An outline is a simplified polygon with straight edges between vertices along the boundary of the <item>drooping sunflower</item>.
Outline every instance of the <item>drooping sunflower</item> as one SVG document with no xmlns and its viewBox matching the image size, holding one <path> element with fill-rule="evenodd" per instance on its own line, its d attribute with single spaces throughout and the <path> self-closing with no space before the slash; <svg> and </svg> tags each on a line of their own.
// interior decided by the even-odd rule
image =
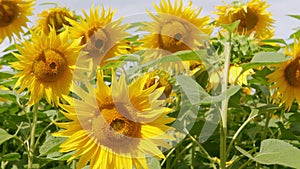
<svg viewBox="0 0 300 169">
<path fill-rule="evenodd" d="M 78 168 L 82 168 L 89 162 L 90 168 L 95 169 L 104 168 L 113 168 L 117 169 L 126 168 L 130 169 L 133 167 L 147 169 L 146 159 L 146 155 L 157 156 L 155 157 L 164 158 L 164 156 L 157 146 L 169 147 L 164 139 L 174 139 L 166 132 L 173 129 L 166 125 L 175 119 L 167 117 L 171 109 L 161 106 L 165 101 L 157 99 L 163 94 L 163 88 L 156 89 L 156 84 L 144 90 L 144 86 L 148 78 L 148 74 L 137 79 L 128 86 L 123 75 L 118 80 L 113 72 L 110 88 L 106 83 L 102 72 L 98 70 L 97 79 L 97 85 L 96 90 L 91 84 L 87 83 L 85 90 L 78 86 L 73 86 L 73 91 L 80 99 L 76 99 L 66 96 L 65 98 L 69 104 L 61 104 L 62 112 L 72 122 L 56 123 L 57 126 L 65 129 L 54 134 L 55 136 L 68 137 L 68 139 L 60 145 L 60 151 L 65 152 L 76 151 L 67 161 L 71 161 L 79 156 Z"/>
<path fill-rule="evenodd" d="M 235 84 L 242 86 L 244 85 L 248 85 L 248 77 L 255 73 L 254 72 L 253 69 L 250 69 L 243 72 L 243 68 L 236 64 L 237 65 L 230 65 L 229 69 L 228 78 L 228 83 L 232 85 Z M 221 83 L 221 78 L 223 75 L 224 69 L 222 68 L 218 69 L 217 69 L 210 72 L 209 85 L 209 90 L 212 89 L 216 89 Z"/>
<path fill-rule="evenodd" d="M 280 94 L 281 98 L 281 104 L 285 103 L 285 109 L 289 110 L 291 107 L 296 97 L 296 99 L 299 105 L 300 103 L 300 94 L 299 96 L 300 90 L 300 45 L 299 40 L 297 41 L 295 40 L 293 49 L 291 50 L 287 50 L 287 55 L 289 56 L 293 56 L 293 58 L 292 59 L 282 63 L 278 65 L 278 69 L 275 71 L 266 77 L 269 78 L 269 82 L 273 82 L 274 83 L 272 87 L 273 88 L 275 88 L 279 91 L 275 92 L 276 95 L 276 93 Z"/>
<path fill-rule="evenodd" d="M 55 7 L 57 8 L 52 8 L 44 10 L 39 14 L 38 15 L 39 18 L 36 25 L 33 29 L 38 32 L 40 33 L 40 32 L 44 31 L 44 33 L 49 34 L 50 30 L 50 27 L 54 28 L 58 34 L 61 29 L 62 29 L 64 25 L 70 25 L 68 21 L 65 19 L 66 17 L 72 20 L 75 20 L 74 15 L 70 10 L 62 7 Z"/>
<path fill-rule="evenodd" d="M 179 51 L 186 50 L 190 50 L 197 49 L 202 46 L 203 46 L 203 42 L 207 40 L 212 31 L 212 27 L 209 24 L 210 20 L 208 16 L 200 17 L 199 16 L 201 9 L 192 9 L 192 3 L 190 2 L 188 6 L 184 7 L 182 0 L 176 0 L 173 5 L 170 0 L 161 0 L 160 5 L 153 4 L 157 14 L 154 14 L 148 11 L 148 13 L 153 20 L 152 22 L 145 22 L 141 29 L 150 33 L 146 35 L 140 40 L 143 42 L 142 48 L 146 50 L 144 57 L 144 61 L 145 63 Z M 179 71 L 187 70 L 189 69 L 188 62 L 176 62 L 172 63 L 168 63 L 168 65 L 163 64 L 162 67 L 170 67 Z"/>
<path fill-rule="evenodd" d="M 248 77 L 254 73 L 253 69 L 250 69 L 242 73 L 243 69 L 243 68 L 238 65 L 231 65 L 229 69 L 228 81 L 230 84 L 234 84 L 236 83 L 241 86 L 244 85 L 248 85 L 248 80 L 247 82 Z"/>
<path fill-rule="evenodd" d="M 1 0 L 0 3 L 0 44 L 7 36 L 11 42 L 11 40 L 14 34 L 15 35 L 20 38 L 20 33 L 23 33 L 23 27 L 27 27 L 27 23 L 29 20 L 27 17 L 33 14 L 32 12 L 35 1 L 33 0 Z"/>
<path fill-rule="evenodd" d="M 58 35 L 56 33 L 55 29 L 50 28 L 49 36 L 42 32 L 41 34 L 31 31 L 32 36 L 31 40 L 27 40 L 21 44 L 23 46 L 16 46 L 20 54 L 13 53 L 20 61 L 11 63 L 12 67 L 21 71 L 13 77 L 18 78 L 14 88 L 21 87 L 17 90 L 20 92 L 27 88 L 30 94 L 29 105 L 32 105 L 36 103 L 44 96 L 49 104 L 56 105 L 63 94 L 67 94 L 69 93 L 73 76 L 74 67 L 76 63 L 79 53 L 82 48 L 80 44 L 80 39 L 71 41 L 69 41 L 68 32 L 66 31 Z"/>
<path fill-rule="evenodd" d="M 79 22 L 70 19 L 66 19 L 71 23 L 70 31 L 71 37 L 75 39 L 82 37 L 81 43 L 86 45 L 83 51 L 87 52 L 87 55 L 81 59 L 91 59 L 94 66 L 103 65 L 109 62 L 107 59 L 115 56 L 123 54 L 128 53 L 127 49 L 130 48 L 124 39 L 129 35 L 125 31 L 128 25 L 121 25 L 121 19 L 115 20 L 117 21 L 112 21 L 113 16 L 115 12 L 110 9 L 106 12 L 103 6 L 101 14 L 99 12 L 99 5 L 95 9 L 93 4 L 90 10 L 89 16 L 83 9 L 83 11 L 85 18 L 81 17 Z"/>
<path fill-rule="evenodd" d="M 219 15 L 216 19 L 216 24 L 219 25 L 229 24 L 234 22 L 240 20 L 239 24 L 238 29 L 239 34 L 244 34 L 249 35 L 254 33 L 255 37 L 259 39 L 267 39 L 272 37 L 274 33 L 273 25 L 274 21 L 271 13 L 266 10 L 269 6 L 266 1 L 262 0 L 251 0 L 245 4 L 239 1 L 235 1 L 231 4 L 224 3 L 226 5 L 216 7 L 217 11 L 215 14 Z"/>
<path fill-rule="evenodd" d="M 146 82 L 144 87 L 145 89 L 151 87 L 153 85 L 157 84 L 157 88 L 164 87 L 164 89 L 163 94 L 161 98 L 168 98 L 170 95 L 172 91 L 172 87 L 173 88 L 171 83 L 170 74 L 169 74 L 166 72 L 158 69 L 149 73 L 149 77 Z"/>
</svg>

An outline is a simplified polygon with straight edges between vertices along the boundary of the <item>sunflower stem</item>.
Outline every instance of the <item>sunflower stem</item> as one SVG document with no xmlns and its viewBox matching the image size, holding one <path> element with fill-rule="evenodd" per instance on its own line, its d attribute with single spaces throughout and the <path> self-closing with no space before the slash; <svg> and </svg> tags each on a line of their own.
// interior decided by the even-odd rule
<svg viewBox="0 0 300 169">
<path fill-rule="evenodd" d="M 220 135 L 220 167 L 221 169 L 225 169 L 226 168 L 227 154 L 227 113 L 228 103 L 228 99 L 227 97 L 222 101 L 221 106 L 221 116 Z M 222 93 L 225 93 L 227 89 L 228 85 L 228 76 L 230 64 L 231 50 L 231 45 L 230 40 L 231 42 L 231 38 L 230 36 L 229 43 L 230 44 L 225 44 L 225 54 L 224 69 L 222 81 Z"/>
<path fill-rule="evenodd" d="M 30 140 L 29 150 L 28 155 L 28 169 L 32 169 L 33 165 L 33 161 L 35 149 L 35 135 L 36 131 L 37 117 L 38 107 L 38 103 L 36 103 L 33 107 L 33 117 L 31 125 Z"/>
</svg>

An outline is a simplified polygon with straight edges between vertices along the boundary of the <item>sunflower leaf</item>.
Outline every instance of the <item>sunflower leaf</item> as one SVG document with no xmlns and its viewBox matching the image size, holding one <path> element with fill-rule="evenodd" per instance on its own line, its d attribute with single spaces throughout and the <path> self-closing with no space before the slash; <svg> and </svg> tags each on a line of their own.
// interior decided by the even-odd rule
<svg viewBox="0 0 300 169">
<path fill-rule="evenodd" d="M 251 154 L 244 150 L 239 147 L 235 148 L 247 157 L 259 163 L 267 165 L 280 165 L 295 168 L 300 168 L 300 162 L 299 164 L 300 155 L 300 151 L 299 149 L 284 141 L 276 139 L 268 139 L 262 141 L 259 153 L 257 153 L 257 155 L 253 157 Z"/>
<path fill-rule="evenodd" d="M 201 102 L 201 98 L 205 98 L 210 96 L 209 95 L 195 80 L 190 77 L 181 75 L 180 75 L 176 77 L 176 80 L 179 84 L 191 103 L 191 104 L 196 105 L 194 104 L 198 104 Z"/>
<path fill-rule="evenodd" d="M 5 142 L 9 140 L 15 136 L 11 135 L 3 129 L 0 128 L 0 145 Z"/>
<path fill-rule="evenodd" d="M 270 43 L 278 43 L 283 44 L 287 46 L 287 44 L 284 39 L 276 38 L 274 39 L 266 39 L 261 41 L 261 42 Z"/>
<path fill-rule="evenodd" d="M 6 154 L 0 157 L 0 161 L 15 161 L 21 158 L 21 155 L 18 153 L 14 153 L 16 152 L 12 153 Z"/>
<path fill-rule="evenodd" d="M 259 52 L 261 53 L 256 53 L 252 59 L 250 63 L 246 63 L 239 65 L 243 68 L 243 72 L 249 69 L 262 66 L 273 64 L 277 64 L 283 62 L 284 62 L 291 59 L 291 57 L 285 56 L 285 54 L 284 53 L 274 52 Z"/>
<path fill-rule="evenodd" d="M 300 20 L 300 15 L 286 15 L 292 17 L 296 19 Z"/>
<path fill-rule="evenodd" d="M 240 20 L 238 20 L 230 24 L 226 24 L 220 26 L 225 29 L 229 32 L 232 32 L 237 29 L 240 22 Z"/>
<path fill-rule="evenodd" d="M 53 135 L 48 135 L 45 142 L 43 144 L 40 148 L 39 150 L 40 154 L 40 156 L 42 156 L 52 153 L 56 151 L 58 151 L 59 147 L 59 146 L 65 139 L 66 138 L 57 137 L 51 136 Z"/>
</svg>

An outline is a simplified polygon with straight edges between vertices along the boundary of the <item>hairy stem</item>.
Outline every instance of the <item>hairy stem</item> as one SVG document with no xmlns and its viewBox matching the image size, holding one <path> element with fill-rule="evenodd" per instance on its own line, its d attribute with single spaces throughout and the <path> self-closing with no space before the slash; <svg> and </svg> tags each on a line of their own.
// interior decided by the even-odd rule
<svg viewBox="0 0 300 169">
<path fill-rule="evenodd" d="M 223 100 L 221 106 L 221 116 L 220 135 L 220 167 L 221 169 L 225 169 L 226 168 L 227 154 L 227 146 L 226 142 L 227 138 L 227 116 L 228 102 L 228 98 L 226 97 L 227 98 Z M 227 89 L 228 85 L 228 76 L 230 64 L 230 60 L 231 52 L 230 54 L 231 48 L 230 42 L 229 44 L 225 44 L 225 56 L 224 69 L 222 81 L 222 93 L 225 93 Z"/>
<path fill-rule="evenodd" d="M 36 103 L 33 107 L 33 118 L 31 122 L 31 129 L 30 136 L 30 140 L 28 159 L 28 169 L 32 169 L 34 155 L 35 149 L 35 137 L 36 129 L 37 119 L 38 107 L 38 103 Z"/>
</svg>

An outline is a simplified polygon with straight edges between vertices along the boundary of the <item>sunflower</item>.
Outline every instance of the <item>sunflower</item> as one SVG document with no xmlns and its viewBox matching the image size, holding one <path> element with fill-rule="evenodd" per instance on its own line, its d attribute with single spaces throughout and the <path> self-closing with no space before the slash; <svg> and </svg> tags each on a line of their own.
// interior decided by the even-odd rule
<svg viewBox="0 0 300 169">
<path fill-rule="evenodd" d="M 49 36 L 43 33 L 39 34 L 35 32 L 31 31 L 32 36 L 31 40 L 27 40 L 21 44 L 23 46 L 16 46 L 20 54 L 13 53 L 15 57 L 20 61 L 11 63 L 12 67 L 21 71 L 13 77 L 18 78 L 14 88 L 21 87 L 17 90 L 20 92 L 27 88 L 30 93 L 29 105 L 32 105 L 36 103 L 45 95 L 47 102 L 53 105 L 53 103 L 57 105 L 62 94 L 67 94 L 69 93 L 73 76 L 73 70 L 79 53 L 82 48 L 80 45 L 80 39 L 70 42 L 68 38 L 68 32 L 66 31 L 58 35 L 56 33 L 55 29 L 50 28 Z"/>
<path fill-rule="evenodd" d="M 161 58 L 162 57 L 179 51 L 186 50 L 191 50 L 196 49 L 200 46 L 202 46 L 204 41 L 207 40 L 212 31 L 212 27 L 209 24 L 210 20 L 208 16 L 203 17 L 199 17 L 201 9 L 192 9 L 192 3 L 190 2 L 188 6 L 184 7 L 182 0 L 176 0 L 173 6 L 171 1 L 161 0 L 160 5 L 153 4 L 156 10 L 157 14 L 153 14 L 148 11 L 148 13 L 153 20 L 152 22 L 145 22 L 141 29 L 150 33 L 146 35 L 139 41 L 143 42 L 142 48 L 146 50 L 144 54 L 144 63 Z M 188 62 L 175 62 L 173 63 L 168 63 L 168 65 L 161 65 L 164 67 L 175 69 L 181 71 L 189 69 Z"/>
<path fill-rule="evenodd" d="M 157 83 L 157 88 L 164 87 L 163 96 L 159 97 L 162 98 L 168 98 L 170 95 L 172 91 L 172 86 L 170 76 L 171 75 L 166 72 L 161 70 L 156 70 L 149 73 L 149 77 L 146 82 L 144 87 L 145 89 L 148 88 Z"/>
<path fill-rule="evenodd" d="M 253 69 L 251 69 L 247 70 L 242 73 L 243 69 L 243 68 L 238 65 L 231 65 L 229 69 L 228 81 L 230 84 L 234 84 L 236 83 L 241 86 L 244 85 L 248 85 L 247 78 L 248 80 L 248 77 L 254 73 Z"/>
<path fill-rule="evenodd" d="M 281 104 L 285 103 L 285 109 L 289 110 L 291 107 L 296 97 L 296 99 L 299 105 L 300 101 L 300 94 L 299 96 L 300 90 L 300 43 L 295 40 L 293 49 L 287 51 L 287 55 L 292 56 L 294 57 L 292 59 L 282 63 L 278 65 L 278 69 L 275 71 L 266 77 L 269 78 L 269 82 L 270 82 L 274 83 L 272 87 L 273 88 L 278 88 L 278 93 L 280 94 L 281 98 Z M 277 93 L 276 91 L 275 94 Z"/>
<path fill-rule="evenodd" d="M 259 39 L 267 39 L 272 37 L 274 33 L 274 30 L 272 25 L 275 21 L 271 18 L 272 14 L 266 10 L 270 6 L 263 0 L 251 0 L 246 4 L 239 1 L 235 1 L 231 4 L 227 4 L 226 2 L 224 6 L 216 6 L 217 12 L 214 13 L 218 15 L 218 17 L 216 20 L 216 24 L 219 25 L 229 24 L 234 22 L 240 19 L 240 23 L 238 29 L 239 34 L 244 34 L 249 35 L 255 32 L 255 37 Z"/>
<path fill-rule="evenodd" d="M 44 33 L 49 34 L 50 30 L 50 27 L 54 28 L 58 34 L 59 33 L 65 24 L 70 26 L 69 22 L 64 18 L 68 18 L 74 20 L 75 20 L 74 15 L 71 11 L 65 8 L 59 7 L 55 8 L 51 8 L 46 10 L 44 10 L 39 14 L 38 15 L 39 18 L 36 25 L 33 29 L 38 32 L 44 31 Z"/>
<path fill-rule="evenodd" d="M 24 33 L 22 27 L 27 27 L 27 23 L 29 20 L 27 17 L 33 14 L 32 12 L 34 3 L 36 1 L 32 0 L 0 0 L 0 44 L 7 36 L 11 42 L 11 40 L 14 34 L 19 37 L 20 37 L 20 33 Z"/>
<path fill-rule="evenodd" d="M 80 99 L 75 99 L 65 95 L 65 98 L 69 104 L 61 104 L 62 112 L 72 122 L 56 123 L 57 126 L 66 129 L 53 134 L 56 136 L 67 137 L 69 138 L 60 145 L 60 151 L 65 152 L 76 151 L 68 160 L 69 162 L 80 156 L 77 168 L 82 168 L 89 162 L 91 169 L 108 168 L 114 168 L 118 169 L 125 168 L 131 169 L 134 165 L 137 168 L 148 168 L 146 162 L 145 156 L 148 155 L 164 158 L 164 156 L 157 146 L 170 147 L 164 140 L 174 138 L 167 134 L 167 131 L 173 129 L 165 124 L 171 123 L 174 119 L 167 116 L 171 109 L 161 106 L 165 101 L 157 99 L 163 94 L 163 88 L 156 89 L 156 84 L 144 90 L 144 86 L 149 76 L 148 74 L 137 79 L 128 86 L 123 75 L 117 80 L 116 76 L 112 73 L 110 88 L 105 81 L 102 71 L 98 71 L 97 78 L 97 86 L 95 89 L 91 84 L 87 83 L 84 90 L 78 86 L 73 86 L 73 91 Z"/>
<path fill-rule="evenodd" d="M 82 37 L 81 44 L 86 44 L 85 48 L 82 50 L 88 53 L 86 56 L 80 59 L 91 59 L 94 66 L 103 65 L 107 64 L 109 62 L 107 59 L 115 56 L 123 54 L 128 53 L 127 49 L 130 48 L 128 44 L 124 39 L 129 35 L 125 31 L 128 25 L 121 25 L 121 19 L 115 20 L 117 21 L 112 21 L 112 18 L 115 12 L 110 9 L 106 12 L 103 6 L 102 11 L 99 15 L 99 6 L 95 8 L 92 5 L 89 16 L 85 11 L 83 11 L 85 18 L 80 17 L 80 21 L 78 22 L 67 18 L 71 25 L 70 29 L 70 33 L 72 38 L 77 39 Z"/>
<path fill-rule="evenodd" d="M 253 69 L 250 69 L 243 72 L 243 68 L 236 64 L 237 65 L 230 65 L 229 69 L 228 78 L 228 83 L 232 85 L 236 84 L 241 86 L 246 85 L 248 85 L 248 77 L 255 73 L 254 72 Z M 209 81 L 209 85 L 208 89 L 216 89 L 221 83 L 221 77 L 224 75 L 222 74 L 224 70 L 223 68 L 219 68 L 221 69 L 216 69 L 210 72 L 209 71 L 210 76 Z"/>
</svg>

